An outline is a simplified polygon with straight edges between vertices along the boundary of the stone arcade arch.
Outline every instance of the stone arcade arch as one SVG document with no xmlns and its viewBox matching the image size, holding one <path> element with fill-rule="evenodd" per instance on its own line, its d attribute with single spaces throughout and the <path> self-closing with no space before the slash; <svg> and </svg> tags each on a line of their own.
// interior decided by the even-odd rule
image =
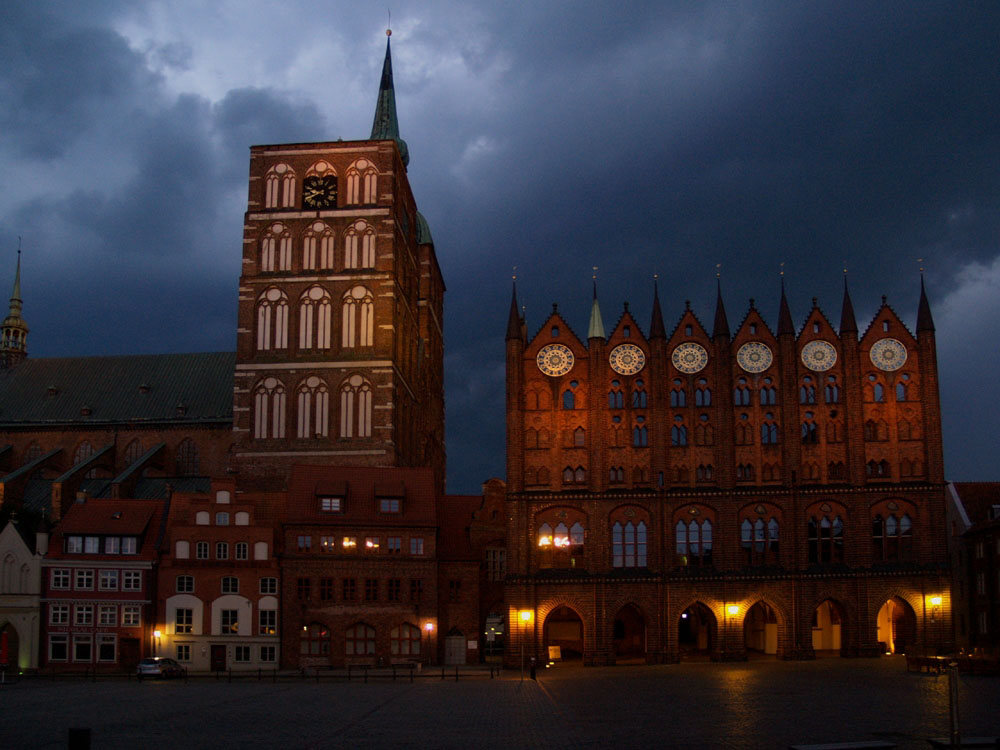
<svg viewBox="0 0 1000 750">
<path fill-rule="evenodd" d="M 886 654 L 895 654 L 906 653 L 908 648 L 912 650 L 916 641 L 916 630 L 917 622 L 916 615 L 911 605 L 899 596 L 893 596 L 884 603 L 877 614 L 877 640 Z"/>
<path fill-rule="evenodd" d="M 20 641 L 17 629 L 12 622 L 6 622 L 0 628 L 0 668 L 15 673 L 23 666 L 20 662 Z"/>
<path fill-rule="evenodd" d="M 584 654 L 584 630 L 582 618 L 572 607 L 561 605 L 556 607 L 546 615 L 543 630 L 543 657 L 548 655 L 548 649 L 555 646 L 560 648 L 562 661 L 582 659 Z"/>
<path fill-rule="evenodd" d="M 816 657 L 837 656 L 842 655 L 842 650 L 847 641 L 846 625 L 847 621 L 846 610 L 840 603 L 832 599 L 825 599 L 813 611 L 811 627 L 812 637 L 812 647 Z"/>
<path fill-rule="evenodd" d="M 778 619 L 775 609 L 764 600 L 759 600 L 748 609 L 744 618 L 744 645 L 749 655 L 776 655 L 778 647 L 778 634 L 779 630 Z"/>
<path fill-rule="evenodd" d="M 682 612 L 678 621 L 678 646 L 680 659 L 707 659 L 713 654 L 717 647 L 718 639 L 718 626 L 716 618 L 710 608 L 701 602 L 696 602 Z"/>
<path fill-rule="evenodd" d="M 641 610 L 635 604 L 625 604 L 615 616 L 613 624 L 613 640 L 616 663 L 640 662 L 644 663 L 646 658 L 646 633 L 645 618 Z"/>
</svg>

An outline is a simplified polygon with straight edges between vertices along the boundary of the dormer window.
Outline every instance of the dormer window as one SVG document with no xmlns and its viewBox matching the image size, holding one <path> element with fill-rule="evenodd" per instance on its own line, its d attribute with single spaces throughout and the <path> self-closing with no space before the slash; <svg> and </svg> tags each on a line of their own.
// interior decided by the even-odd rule
<svg viewBox="0 0 1000 750">
<path fill-rule="evenodd" d="M 343 498 L 339 497 L 319 497 L 319 508 L 321 512 L 334 513 L 339 513 L 343 511 Z"/>
<path fill-rule="evenodd" d="M 624 326 L 623 331 L 623 337 L 626 338 L 630 338 L 631 334 L 631 331 L 630 326 Z"/>
<path fill-rule="evenodd" d="M 553 326 L 551 329 L 550 334 L 552 338 L 558 338 L 560 334 L 560 331 L 558 326 Z"/>
<path fill-rule="evenodd" d="M 397 514 L 401 512 L 401 500 L 398 498 L 379 498 L 379 512 L 389 514 Z"/>
</svg>

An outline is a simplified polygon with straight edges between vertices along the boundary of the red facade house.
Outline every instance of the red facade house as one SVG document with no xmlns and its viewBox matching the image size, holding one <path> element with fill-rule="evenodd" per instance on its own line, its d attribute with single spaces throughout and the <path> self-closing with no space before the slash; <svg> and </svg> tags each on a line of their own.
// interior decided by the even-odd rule
<svg viewBox="0 0 1000 750">
<path fill-rule="evenodd" d="M 54 531 L 48 553 L 42 563 L 42 665 L 48 668 L 74 670 L 97 668 L 108 671 L 133 668 L 140 658 L 152 653 L 154 647 L 152 629 L 156 586 L 155 571 L 159 538 L 163 531 L 166 502 L 154 500 L 89 499 L 81 497 L 68 510 Z"/>
</svg>

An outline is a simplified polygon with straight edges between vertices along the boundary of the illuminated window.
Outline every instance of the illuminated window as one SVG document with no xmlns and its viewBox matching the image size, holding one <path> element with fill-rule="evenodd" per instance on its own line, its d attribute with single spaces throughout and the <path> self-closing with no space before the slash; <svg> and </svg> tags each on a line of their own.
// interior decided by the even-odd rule
<svg viewBox="0 0 1000 750">
<path fill-rule="evenodd" d="M 391 654 L 394 656 L 416 656 L 420 654 L 421 636 L 421 631 L 415 626 L 409 623 L 404 623 L 390 631 L 390 640 Z"/>
<path fill-rule="evenodd" d="M 300 654 L 305 655 L 313 656 L 320 655 L 329 655 L 330 651 L 330 631 L 323 625 L 319 623 L 312 623 L 303 627 L 300 645 Z"/>
<path fill-rule="evenodd" d="M 677 563 L 682 566 L 693 566 L 707 567 L 711 566 L 713 545 L 712 532 L 712 523 L 708 518 L 701 521 L 692 518 L 689 522 L 680 519 L 675 526 Z"/>
</svg>

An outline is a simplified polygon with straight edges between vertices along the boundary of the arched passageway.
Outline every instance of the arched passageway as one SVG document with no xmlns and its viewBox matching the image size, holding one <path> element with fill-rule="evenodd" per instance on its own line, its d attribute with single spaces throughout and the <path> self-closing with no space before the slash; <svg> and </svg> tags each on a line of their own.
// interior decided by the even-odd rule
<svg viewBox="0 0 1000 750">
<path fill-rule="evenodd" d="M 645 620 L 642 613 L 636 606 L 629 604 L 621 608 L 615 618 L 613 625 L 613 636 L 616 662 L 621 663 L 631 661 L 645 661 L 646 653 L 646 639 Z"/>
<path fill-rule="evenodd" d="M 560 606 L 549 613 L 545 619 L 543 635 L 547 656 L 551 647 L 558 647 L 560 651 L 561 660 L 571 660 L 582 659 L 584 650 L 583 622 L 579 615 L 570 607 Z"/>
<path fill-rule="evenodd" d="M 825 600 L 819 604 L 813 613 L 812 622 L 812 647 L 817 657 L 832 656 L 840 656 L 845 634 L 843 630 L 846 620 L 843 607 L 838 603 L 832 600 Z"/>
<path fill-rule="evenodd" d="M 716 647 L 717 639 L 717 622 L 715 616 L 706 605 L 698 602 L 685 610 L 681 615 L 678 622 L 678 635 L 679 657 L 683 659 L 693 659 L 702 658 L 707 659 Z"/>
<path fill-rule="evenodd" d="M 744 619 L 744 641 L 745 647 L 750 654 L 765 655 L 773 655 L 777 654 L 778 632 L 778 623 L 776 614 L 773 608 L 765 602 L 759 601 L 748 610 Z"/>
<path fill-rule="evenodd" d="M 895 654 L 906 653 L 908 647 L 912 648 L 915 642 L 916 634 L 916 616 L 912 608 L 906 601 L 899 597 L 892 597 L 883 604 L 877 615 L 877 639 L 886 654 Z"/>
<path fill-rule="evenodd" d="M 0 628 L 0 668 L 15 672 L 21 667 L 19 659 L 19 639 L 17 631 L 13 624 L 9 622 Z"/>
</svg>

